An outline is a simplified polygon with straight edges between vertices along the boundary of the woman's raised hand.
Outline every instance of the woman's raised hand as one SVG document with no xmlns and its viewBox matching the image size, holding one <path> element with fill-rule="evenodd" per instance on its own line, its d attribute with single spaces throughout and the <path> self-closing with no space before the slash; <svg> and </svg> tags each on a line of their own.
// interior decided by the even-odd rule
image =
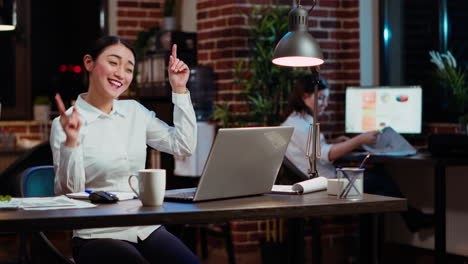
<svg viewBox="0 0 468 264">
<path fill-rule="evenodd" d="M 177 58 L 177 45 L 174 44 L 172 47 L 172 54 L 170 55 L 168 69 L 169 82 L 170 82 L 173 92 L 178 93 L 186 93 L 186 85 L 190 75 L 190 71 L 188 67 L 184 62 Z"/>
<path fill-rule="evenodd" d="M 80 129 L 82 125 L 77 108 L 73 107 L 72 113 L 68 116 L 65 112 L 66 110 L 63 102 L 61 97 L 57 92 L 55 99 L 60 116 L 60 122 L 63 129 L 67 137 L 65 142 L 65 146 L 70 147 L 76 147 L 78 144 L 78 137 Z"/>
</svg>

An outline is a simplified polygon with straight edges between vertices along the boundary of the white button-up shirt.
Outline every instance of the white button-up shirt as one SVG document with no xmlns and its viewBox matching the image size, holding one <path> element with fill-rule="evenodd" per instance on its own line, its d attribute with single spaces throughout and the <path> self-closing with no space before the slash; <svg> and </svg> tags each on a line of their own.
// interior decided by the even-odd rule
<svg viewBox="0 0 468 264">
<path fill-rule="evenodd" d="M 189 156 L 195 149 L 197 134 L 195 113 L 190 98 L 190 94 L 178 94 L 172 93 L 172 101 L 175 106 L 173 119 L 174 127 L 169 126 L 155 116 L 154 112 L 150 111 L 134 100 L 114 100 L 112 110 L 108 115 L 88 103 L 82 98 L 86 94 L 79 95 L 75 105 L 79 112 L 80 118 L 83 124 L 79 133 L 79 146 L 71 148 L 64 146 L 66 137 L 58 117 L 53 120 L 50 139 L 54 162 L 55 174 L 55 194 L 61 194 L 93 190 L 132 192 L 128 184 L 128 177 L 141 169 L 145 168 L 147 145 L 158 150 L 178 156 Z M 98 238 L 111 238 L 137 242 L 139 238 L 143 240 L 160 226 L 151 226 L 117 227 L 110 228 L 88 229 L 75 230 L 74 235 L 85 239 Z M 65 112 L 71 114 L 73 106 Z"/>
<path fill-rule="evenodd" d="M 293 112 L 288 117 L 281 125 L 284 126 L 290 126 L 294 127 L 294 131 L 286 152 L 286 157 L 300 170 L 307 176 L 310 165 L 306 156 L 306 150 L 309 127 L 312 122 L 313 124 L 313 117 L 308 114 L 301 114 L 297 112 Z M 336 170 L 329 160 L 329 154 L 332 144 L 327 143 L 323 134 L 320 134 L 320 140 L 321 156 L 320 160 L 317 160 L 317 171 L 319 175 L 328 178 L 336 178 Z"/>
</svg>

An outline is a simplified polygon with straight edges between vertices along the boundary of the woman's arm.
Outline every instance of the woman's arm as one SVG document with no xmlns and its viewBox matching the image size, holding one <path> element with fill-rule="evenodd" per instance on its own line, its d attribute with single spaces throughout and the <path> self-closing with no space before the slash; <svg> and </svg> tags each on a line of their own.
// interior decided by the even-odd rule
<svg viewBox="0 0 468 264">
<path fill-rule="evenodd" d="M 61 194 L 84 191 L 85 187 L 85 177 L 83 161 L 83 155 L 81 147 L 78 140 L 82 123 L 77 109 L 75 106 L 66 113 L 66 110 L 62 100 L 59 94 L 56 94 L 55 99 L 60 116 L 53 120 L 50 138 L 50 142 L 53 155 L 55 175 L 55 184 L 54 189 L 56 194 Z"/>
<path fill-rule="evenodd" d="M 147 134 L 147 144 L 154 148 L 179 156 L 190 156 L 195 150 L 197 135 L 197 129 L 195 113 L 190 98 L 190 94 L 186 87 L 188 79 L 190 75 L 190 71 L 188 67 L 184 62 L 177 58 L 177 45 L 172 45 L 172 53 L 169 59 L 168 72 L 169 79 L 172 89 L 172 101 L 175 107 L 173 117 L 174 127 L 170 127 L 165 123 L 154 117 L 154 112 L 149 119 Z"/>
<path fill-rule="evenodd" d="M 83 161 L 83 155 L 81 146 L 71 147 L 66 147 L 66 136 L 57 117 L 52 124 L 50 140 L 54 163 L 55 177 L 55 181 L 54 190 L 56 194 L 63 194 L 75 192 L 85 191 L 85 177 Z"/>
<path fill-rule="evenodd" d="M 156 149 L 178 156 L 189 156 L 195 151 L 197 136 L 197 127 L 195 113 L 190 98 L 190 94 L 180 94 L 172 93 L 172 101 L 174 105 L 173 121 L 174 125 L 173 127 L 167 125 L 166 123 L 155 117 L 155 113 L 144 109 L 147 115 L 147 124 L 146 139 L 147 144 Z"/>
<path fill-rule="evenodd" d="M 375 144 L 377 136 L 381 133 L 378 131 L 371 131 L 354 137 L 346 141 L 339 143 L 333 144 L 329 153 L 329 160 L 335 160 L 349 153 L 355 149 L 356 148 L 363 144 Z"/>
</svg>

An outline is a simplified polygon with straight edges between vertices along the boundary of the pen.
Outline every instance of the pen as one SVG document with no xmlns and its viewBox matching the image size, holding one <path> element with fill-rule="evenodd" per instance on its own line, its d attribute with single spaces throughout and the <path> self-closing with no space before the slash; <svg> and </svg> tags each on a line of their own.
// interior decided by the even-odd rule
<svg viewBox="0 0 468 264">
<path fill-rule="evenodd" d="M 90 194 L 94 191 L 91 190 L 85 190 L 86 193 Z"/>
<path fill-rule="evenodd" d="M 370 156 L 370 154 L 368 154 L 364 159 L 361 164 L 359 168 L 362 169 L 364 169 L 364 165 L 366 161 Z"/>
</svg>

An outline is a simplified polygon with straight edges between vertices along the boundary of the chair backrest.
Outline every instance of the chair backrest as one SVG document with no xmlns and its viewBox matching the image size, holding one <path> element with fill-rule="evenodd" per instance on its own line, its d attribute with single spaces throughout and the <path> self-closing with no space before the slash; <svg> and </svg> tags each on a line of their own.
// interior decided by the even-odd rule
<svg viewBox="0 0 468 264">
<path fill-rule="evenodd" d="M 55 175 L 53 166 L 49 165 L 45 166 L 36 166 L 25 170 L 20 177 L 20 181 L 19 182 L 21 190 L 21 196 L 24 197 L 49 196 L 54 196 L 54 179 Z"/>
<path fill-rule="evenodd" d="M 0 174 L 0 194 L 9 194 L 13 196 L 21 196 L 20 191 L 21 188 L 18 184 L 18 179 L 26 169 L 36 166 L 39 166 L 53 164 L 53 158 L 51 148 L 48 141 L 34 147 L 26 152 L 14 162 Z"/>
<path fill-rule="evenodd" d="M 279 175 L 278 176 L 276 184 L 285 184 L 289 185 L 309 179 L 308 175 L 305 174 L 300 170 L 285 156 L 283 160 L 281 170 Z"/>
</svg>

